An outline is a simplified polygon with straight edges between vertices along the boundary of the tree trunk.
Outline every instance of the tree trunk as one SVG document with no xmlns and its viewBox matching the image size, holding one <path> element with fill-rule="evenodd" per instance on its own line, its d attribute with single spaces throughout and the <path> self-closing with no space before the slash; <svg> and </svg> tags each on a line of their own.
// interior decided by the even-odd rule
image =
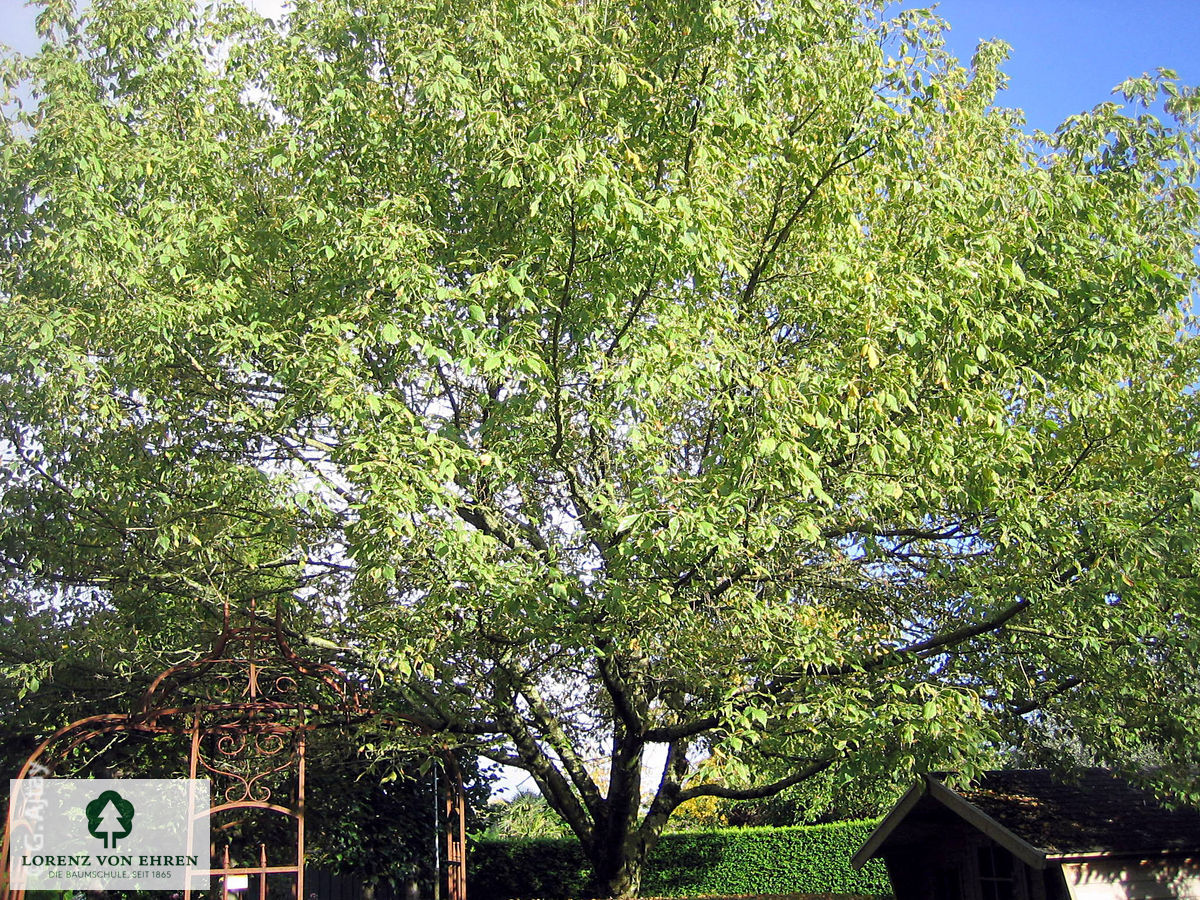
<svg viewBox="0 0 1200 900">
<path fill-rule="evenodd" d="M 640 890 L 645 853 L 644 846 L 638 834 L 630 832 L 623 839 L 606 841 L 596 845 L 592 854 L 593 875 L 588 887 L 589 896 L 599 898 L 635 898 Z"/>
<path fill-rule="evenodd" d="M 635 898 L 640 890 L 644 862 L 650 845 L 648 837 L 639 826 L 641 797 L 642 764 L 645 744 L 639 735 L 630 735 L 619 722 L 614 734 L 605 812 L 595 831 L 590 850 L 593 873 L 590 889 L 592 897 L 613 898 Z"/>
</svg>

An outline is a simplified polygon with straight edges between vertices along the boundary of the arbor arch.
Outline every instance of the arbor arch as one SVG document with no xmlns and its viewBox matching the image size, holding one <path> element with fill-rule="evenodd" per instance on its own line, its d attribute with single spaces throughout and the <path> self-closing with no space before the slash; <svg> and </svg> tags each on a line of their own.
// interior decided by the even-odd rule
<svg viewBox="0 0 1200 900">
<path fill-rule="evenodd" d="M 279 610 L 270 619 L 250 608 L 236 624 L 226 606 L 222 629 L 211 651 L 199 659 L 167 668 L 154 679 L 133 712 L 95 715 L 64 726 L 39 744 L 23 765 L 17 780 L 51 774 L 75 753 L 102 739 L 152 739 L 169 753 L 186 754 L 187 777 L 211 780 L 211 875 L 221 878 L 220 895 L 227 898 L 228 875 L 252 878 L 258 899 L 291 896 L 304 899 L 306 755 L 310 737 L 320 729 L 361 727 L 372 722 L 428 733 L 419 721 L 402 715 L 381 714 L 370 706 L 368 692 L 343 671 L 327 663 L 308 660 L 294 650 L 287 639 Z M 465 900 L 465 841 L 464 792 L 460 769 L 449 750 L 442 750 L 446 823 L 447 900 Z M 10 852 L 17 834 L 32 827 L 27 811 L 15 809 L 5 830 L 2 851 L 4 900 L 23 900 L 23 885 L 7 884 Z"/>
</svg>

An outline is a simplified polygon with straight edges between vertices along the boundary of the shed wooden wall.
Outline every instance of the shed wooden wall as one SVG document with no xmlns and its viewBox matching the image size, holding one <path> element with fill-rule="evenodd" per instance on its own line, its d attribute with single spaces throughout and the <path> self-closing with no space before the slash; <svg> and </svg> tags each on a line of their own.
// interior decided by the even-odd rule
<svg viewBox="0 0 1200 900">
<path fill-rule="evenodd" d="M 981 900 L 985 896 L 979 881 L 978 855 L 981 848 L 990 847 L 1010 858 L 1014 877 L 1013 900 L 1066 900 L 1067 894 L 1056 866 L 1052 865 L 1045 870 L 1032 869 L 1021 862 L 985 835 L 964 824 L 944 830 L 938 837 L 921 843 L 888 849 L 884 853 L 896 900 Z"/>
</svg>

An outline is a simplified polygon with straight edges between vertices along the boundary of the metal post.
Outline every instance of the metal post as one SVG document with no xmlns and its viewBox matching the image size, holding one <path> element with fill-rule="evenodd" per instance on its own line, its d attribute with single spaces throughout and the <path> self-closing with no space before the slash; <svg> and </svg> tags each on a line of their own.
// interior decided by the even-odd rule
<svg viewBox="0 0 1200 900">
<path fill-rule="evenodd" d="M 441 844 L 439 811 L 440 795 L 438 787 L 438 778 L 437 765 L 432 767 L 433 775 L 433 811 L 435 862 L 434 870 L 435 874 L 433 885 L 433 900 L 440 900 L 441 874 Z"/>
</svg>

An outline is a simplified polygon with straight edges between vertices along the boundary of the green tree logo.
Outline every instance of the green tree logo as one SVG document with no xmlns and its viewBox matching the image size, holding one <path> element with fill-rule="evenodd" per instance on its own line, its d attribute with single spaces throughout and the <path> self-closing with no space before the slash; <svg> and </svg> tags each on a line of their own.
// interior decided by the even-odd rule
<svg viewBox="0 0 1200 900">
<path fill-rule="evenodd" d="M 107 790 L 88 804 L 85 809 L 88 822 L 88 831 L 92 836 L 103 839 L 105 849 L 114 849 L 118 839 L 127 837 L 130 833 L 135 812 L 133 805 L 114 790 Z"/>
</svg>

